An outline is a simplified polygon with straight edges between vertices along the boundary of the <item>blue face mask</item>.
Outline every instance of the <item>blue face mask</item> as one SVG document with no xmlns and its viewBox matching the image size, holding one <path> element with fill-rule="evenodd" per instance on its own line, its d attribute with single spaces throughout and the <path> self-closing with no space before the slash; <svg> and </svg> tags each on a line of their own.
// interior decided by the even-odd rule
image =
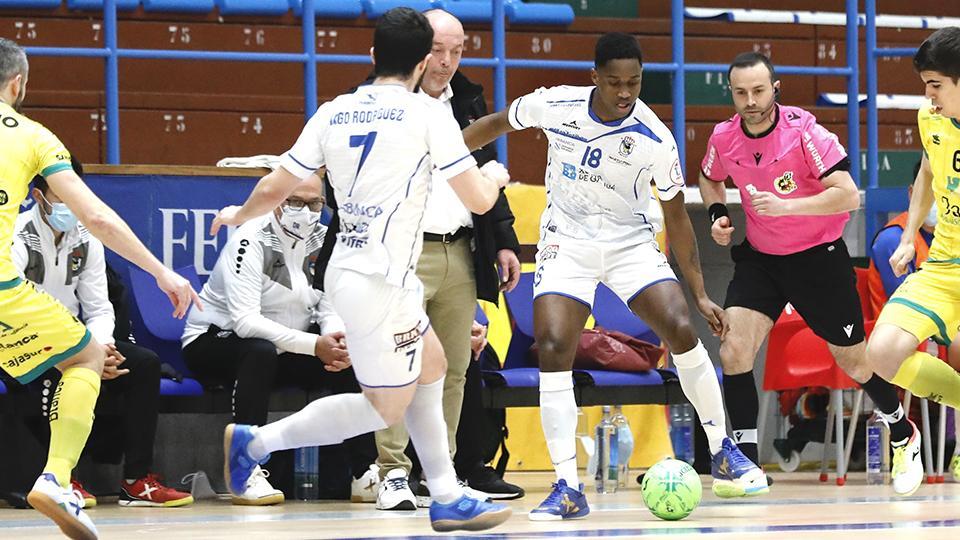
<svg viewBox="0 0 960 540">
<path fill-rule="evenodd" d="M 45 202 L 51 206 L 51 212 L 47 214 L 47 220 L 51 227 L 60 232 L 67 232 L 76 227 L 78 223 L 78 219 L 74 213 L 63 203 L 51 203 L 44 198 Z"/>
</svg>

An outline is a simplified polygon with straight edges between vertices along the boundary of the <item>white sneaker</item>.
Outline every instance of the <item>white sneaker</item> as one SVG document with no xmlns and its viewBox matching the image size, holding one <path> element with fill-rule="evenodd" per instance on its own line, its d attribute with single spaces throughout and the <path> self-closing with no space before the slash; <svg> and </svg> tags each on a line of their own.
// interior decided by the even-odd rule
<svg viewBox="0 0 960 540">
<path fill-rule="evenodd" d="M 913 434 L 905 444 L 894 447 L 894 451 L 892 467 L 892 481 L 895 492 L 900 495 L 911 495 L 919 488 L 924 476 L 924 471 L 920 456 L 921 452 L 921 437 L 919 431 L 912 421 L 908 421 L 913 430 Z"/>
<path fill-rule="evenodd" d="M 379 510 L 415 510 L 417 506 L 417 500 L 414 495 L 409 486 L 406 472 L 402 469 L 397 468 L 389 471 L 380 483 L 375 507 Z"/>
<path fill-rule="evenodd" d="M 351 502 L 358 503 L 365 503 L 374 502 L 378 499 L 379 483 L 379 467 L 375 464 L 371 464 L 366 472 L 359 479 L 353 479 L 351 486 Z"/>
<path fill-rule="evenodd" d="M 67 537 L 76 540 L 95 540 L 99 537 L 97 530 L 89 516 L 82 510 L 83 500 L 70 488 L 62 488 L 52 473 L 42 473 L 36 481 L 27 498 L 31 506 L 53 520 Z"/>
<path fill-rule="evenodd" d="M 284 502 L 284 496 L 283 492 L 274 488 L 267 480 L 269 472 L 256 465 L 247 481 L 245 491 L 239 495 L 232 495 L 231 500 L 233 505 L 259 506 L 279 504 Z"/>
</svg>

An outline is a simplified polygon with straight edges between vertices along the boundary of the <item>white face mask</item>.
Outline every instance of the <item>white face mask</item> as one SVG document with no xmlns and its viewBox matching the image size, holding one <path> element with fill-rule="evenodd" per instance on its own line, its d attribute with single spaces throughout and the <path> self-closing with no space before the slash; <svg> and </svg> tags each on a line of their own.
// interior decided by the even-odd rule
<svg viewBox="0 0 960 540">
<path fill-rule="evenodd" d="M 926 217 L 924 218 L 923 225 L 927 227 L 933 227 L 937 224 L 938 218 L 938 210 L 937 205 L 935 202 L 931 207 Z"/>
<path fill-rule="evenodd" d="M 320 220 L 321 212 L 311 212 L 306 206 L 298 210 L 294 210 L 288 206 L 281 207 L 281 214 L 279 221 L 282 227 L 288 232 L 300 238 L 307 236 L 314 228 Z"/>
</svg>

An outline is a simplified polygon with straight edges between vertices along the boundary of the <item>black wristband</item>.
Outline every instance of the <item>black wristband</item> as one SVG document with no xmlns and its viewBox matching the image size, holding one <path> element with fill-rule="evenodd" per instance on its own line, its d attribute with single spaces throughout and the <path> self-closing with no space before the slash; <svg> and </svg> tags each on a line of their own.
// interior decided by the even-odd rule
<svg viewBox="0 0 960 540">
<path fill-rule="evenodd" d="M 709 206 L 708 213 L 710 220 L 711 224 L 721 217 L 729 216 L 729 212 L 727 206 L 722 203 L 715 203 Z"/>
</svg>

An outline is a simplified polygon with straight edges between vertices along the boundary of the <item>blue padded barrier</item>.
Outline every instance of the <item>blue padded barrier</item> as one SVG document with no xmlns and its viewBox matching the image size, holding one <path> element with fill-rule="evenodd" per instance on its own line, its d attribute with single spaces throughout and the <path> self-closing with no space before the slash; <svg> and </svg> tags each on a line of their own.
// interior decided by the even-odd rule
<svg viewBox="0 0 960 540">
<path fill-rule="evenodd" d="M 61 6 L 61 0 L 0 0 L 0 9 L 7 8 L 40 9 L 55 9 Z"/>
<path fill-rule="evenodd" d="M 67 0 L 67 8 L 73 10 L 91 10 L 102 11 L 104 7 L 104 0 Z M 119 11 L 132 11 L 137 9 L 140 4 L 140 0 L 116 0 L 116 6 Z"/>
<path fill-rule="evenodd" d="M 351 19 L 360 17 L 363 12 L 363 6 L 360 0 L 314 0 L 314 10 L 317 17 Z M 289 0 L 289 4 L 294 14 L 299 17 L 302 13 L 302 0 Z"/>
<path fill-rule="evenodd" d="M 291 9 L 287 0 L 216 0 L 215 3 L 221 15 L 251 15 L 274 16 L 285 14 Z"/>
<path fill-rule="evenodd" d="M 443 2 L 435 2 L 431 0 L 362 0 L 363 8 L 364 12 L 368 18 L 373 19 L 377 18 L 391 9 L 398 7 L 408 7 L 418 11 L 424 11 L 436 7 L 444 7 Z"/>
<path fill-rule="evenodd" d="M 167 12 L 190 13 L 211 13 L 214 9 L 214 0 L 142 0 L 145 12 Z"/>
<path fill-rule="evenodd" d="M 493 9 L 492 5 L 489 1 L 477 0 L 446 1 L 444 9 L 452 14 L 462 22 L 467 23 L 491 23 L 493 16 Z"/>
<path fill-rule="evenodd" d="M 574 20 L 575 15 L 572 6 L 565 4 L 525 3 L 514 0 L 505 4 L 505 10 L 510 23 L 520 25 L 527 24 L 534 25 L 538 24 L 551 25 L 570 25 Z"/>
</svg>

